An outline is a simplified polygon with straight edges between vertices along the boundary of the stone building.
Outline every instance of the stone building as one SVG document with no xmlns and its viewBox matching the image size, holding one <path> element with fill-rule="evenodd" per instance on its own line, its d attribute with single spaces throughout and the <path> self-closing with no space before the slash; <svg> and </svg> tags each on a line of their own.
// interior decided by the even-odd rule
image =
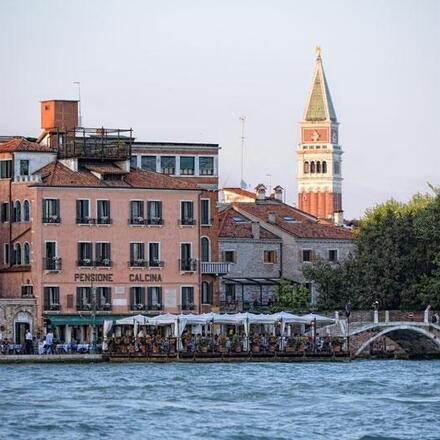
<svg viewBox="0 0 440 440">
<path fill-rule="evenodd" d="M 283 277 L 297 283 L 305 283 L 303 267 L 317 259 L 337 263 L 344 260 L 353 251 L 353 236 L 351 231 L 343 226 L 339 226 L 306 213 L 283 202 L 282 188 L 278 186 L 270 197 L 266 197 L 266 188 L 261 184 L 257 186 L 254 202 L 240 201 L 241 189 L 237 189 L 235 201 L 221 214 L 224 220 L 220 227 L 220 250 L 224 259 L 231 264 L 230 273 L 222 278 L 221 297 L 222 304 L 227 303 L 226 286 L 231 283 L 236 283 L 235 291 L 241 291 L 241 287 L 239 277 L 244 279 L 258 277 L 258 273 L 264 274 L 276 285 L 279 278 Z M 240 221 L 246 226 L 248 240 L 254 240 L 253 246 L 248 247 L 245 240 L 238 239 L 236 234 L 240 234 Z M 273 251 L 278 250 L 279 254 L 272 258 L 272 265 L 267 265 L 265 250 L 269 250 L 269 242 Z M 260 235 L 260 240 L 255 240 L 250 228 L 256 230 L 257 226 L 265 233 Z M 315 286 L 311 283 L 311 302 L 316 301 L 317 293 Z M 273 286 L 262 300 L 263 305 L 277 289 Z M 255 293 L 244 299 L 248 302 L 255 299 Z M 233 256 L 224 252 L 229 248 L 235 251 Z M 249 200 L 249 194 L 244 194 L 245 200 Z M 233 188 L 228 188 L 229 193 L 235 192 Z M 233 287 L 228 287 L 229 291 L 233 291 Z"/>
</svg>

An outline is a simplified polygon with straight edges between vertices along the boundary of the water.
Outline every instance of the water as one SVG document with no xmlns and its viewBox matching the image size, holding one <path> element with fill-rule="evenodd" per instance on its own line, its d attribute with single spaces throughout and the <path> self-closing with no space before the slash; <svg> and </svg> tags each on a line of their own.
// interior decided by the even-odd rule
<svg viewBox="0 0 440 440">
<path fill-rule="evenodd" d="M 440 361 L 360 361 L 347 364 L 324 363 L 170 364 L 95 364 L 72 365 L 54 364 L 0 365 L 0 439 L 7 439 L 176 439 L 352 439 L 356 440 L 403 439 L 440 439 Z"/>
</svg>

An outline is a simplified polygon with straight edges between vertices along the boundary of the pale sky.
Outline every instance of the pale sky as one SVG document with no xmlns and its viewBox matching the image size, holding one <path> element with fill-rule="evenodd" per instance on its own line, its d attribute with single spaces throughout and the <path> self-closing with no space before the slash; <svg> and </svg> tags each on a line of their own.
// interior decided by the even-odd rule
<svg viewBox="0 0 440 440">
<path fill-rule="evenodd" d="M 314 46 L 320 44 L 327 78 L 340 125 L 340 142 L 345 152 L 343 166 L 343 203 L 346 219 L 361 215 L 365 209 L 392 196 L 403 201 L 416 192 L 427 190 L 426 181 L 440 186 L 440 144 L 438 139 L 440 90 L 440 2 L 436 0 L 303 1 L 289 0 L 142 0 L 74 0 L 0 0 L 0 7 L 0 135 L 21 135 L 36 136 L 40 133 L 39 101 L 52 98 L 75 99 L 78 92 L 72 81 L 81 81 L 83 119 L 85 126 L 134 127 L 136 138 L 149 141 L 212 142 L 221 144 L 220 184 L 227 186 L 240 185 L 240 115 L 246 115 L 245 180 L 253 187 L 259 182 L 279 184 L 286 188 L 288 201 L 296 201 L 296 145 L 299 140 L 299 126 L 314 68 Z"/>
</svg>

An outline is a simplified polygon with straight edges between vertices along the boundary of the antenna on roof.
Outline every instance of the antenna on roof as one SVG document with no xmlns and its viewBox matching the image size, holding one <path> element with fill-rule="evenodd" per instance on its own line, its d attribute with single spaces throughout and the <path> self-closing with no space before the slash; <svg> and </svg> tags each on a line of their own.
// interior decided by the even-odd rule
<svg viewBox="0 0 440 440">
<path fill-rule="evenodd" d="M 78 81 L 74 81 L 73 84 L 78 86 L 78 104 L 79 122 L 79 126 L 82 127 L 82 122 L 81 105 L 81 89 L 80 82 Z"/>
<path fill-rule="evenodd" d="M 244 189 L 248 188 L 247 187 L 247 185 L 244 179 L 244 152 L 245 132 L 245 128 L 246 116 L 240 116 L 239 119 L 241 122 L 241 176 L 240 187 Z"/>
</svg>

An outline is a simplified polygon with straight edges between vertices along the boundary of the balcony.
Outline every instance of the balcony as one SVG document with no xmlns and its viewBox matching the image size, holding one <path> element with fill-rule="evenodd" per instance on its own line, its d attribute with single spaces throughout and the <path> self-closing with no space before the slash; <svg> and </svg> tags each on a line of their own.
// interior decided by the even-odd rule
<svg viewBox="0 0 440 440">
<path fill-rule="evenodd" d="M 59 257 L 53 257 L 49 258 L 43 258 L 43 269 L 46 271 L 52 271 L 57 272 L 61 270 L 62 266 L 62 259 Z"/>
<path fill-rule="evenodd" d="M 132 225 L 145 225 L 146 223 L 146 219 L 142 217 L 133 217 L 129 219 L 129 224 Z"/>
<path fill-rule="evenodd" d="M 89 258 L 82 258 L 77 261 L 77 266 L 80 267 L 93 267 L 93 261 Z"/>
<path fill-rule="evenodd" d="M 135 304 L 130 304 L 130 310 L 135 311 L 142 311 L 146 309 L 146 308 L 145 304 L 139 303 Z"/>
<path fill-rule="evenodd" d="M 144 268 L 148 267 L 148 261 L 144 259 L 133 259 L 135 260 L 131 260 L 128 262 L 128 266 L 131 268 Z"/>
<path fill-rule="evenodd" d="M 164 261 L 156 260 L 151 260 L 149 261 L 148 262 L 148 267 L 151 268 L 163 268 L 165 266 L 165 262 Z"/>
<path fill-rule="evenodd" d="M 89 303 L 83 303 L 81 304 L 77 304 L 77 310 L 80 311 L 92 311 L 93 305 Z"/>
<path fill-rule="evenodd" d="M 42 222 L 45 224 L 59 224 L 61 223 L 61 219 L 59 215 L 49 215 L 51 216 L 46 216 L 42 218 Z"/>
<path fill-rule="evenodd" d="M 149 218 L 146 220 L 146 224 L 150 226 L 161 226 L 164 224 L 164 220 L 161 218 Z"/>
<path fill-rule="evenodd" d="M 195 272 L 197 269 L 197 260 L 195 259 L 184 259 L 186 260 L 179 259 L 178 261 L 179 267 L 181 272 Z"/>
<path fill-rule="evenodd" d="M 103 258 L 105 259 L 101 259 L 93 261 L 93 266 L 96 267 L 112 267 L 112 260 L 108 258 Z"/>
<path fill-rule="evenodd" d="M 192 226 L 196 225 L 196 220 L 192 218 L 182 218 L 178 220 L 178 225 L 181 226 Z"/>
<path fill-rule="evenodd" d="M 192 304 L 183 304 L 178 306 L 179 310 L 179 311 L 183 312 L 187 312 L 194 311 L 196 309 L 196 305 L 191 303 Z"/>
<path fill-rule="evenodd" d="M 102 304 L 98 304 L 96 308 L 97 311 L 111 311 L 112 309 L 112 304 L 109 302 Z"/>
<path fill-rule="evenodd" d="M 96 221 L 96 224 L 101 225 L 108 225 L 112 224 L 112 219 L 110 217 L 106 216 L 101 216 L 103 217 L 98 217 Z"/>
<path fill-rule="evenodd" d="M 204 274 L 223 275 L 227 274 L 231 272 L 231 263 L 227 262 L 201 262 L 201 273 Z"/>
<path fill-rule="evenodd" d="M 45 304 L 44 307 L 44 311 L 60 311 L 61 309 L 61 305 L 57 303 L 53 303 L 49 304 Z"/>
<path fill-rule="evenodd" d="M 163 310 L 163 305 L 158 303 L 159 304 L 147 304 L 145 308 L 145 310 L 150 311 L 159 311 Z"/>
<path fill-rule="evenodd" d="M 96 219 L 88 217 L 80 217 L 76 218 L 76 224 L 87 225 L 92 225 L 96 223 Z"/>
</svg>

